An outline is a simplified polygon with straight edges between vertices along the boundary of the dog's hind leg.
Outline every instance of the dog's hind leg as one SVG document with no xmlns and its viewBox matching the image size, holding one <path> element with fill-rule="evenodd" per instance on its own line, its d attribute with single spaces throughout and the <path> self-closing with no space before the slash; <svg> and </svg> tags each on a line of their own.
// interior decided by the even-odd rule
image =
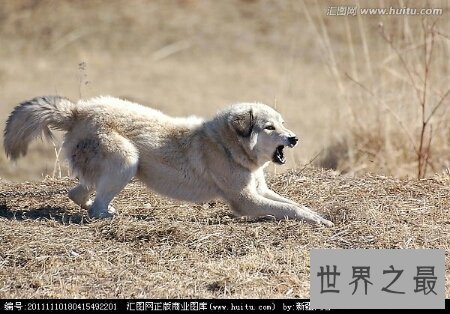
<svg viewBox="0 0 450 314">
<path fill-rule="evenodd" d="M 135 175 L 137 168 L 137 163 L 124 167 L 123 163 L 116 165 L 116 171 L 102 174 L 96 184 L 96 195 L 92 204 L 88 210 L 89 218 L 105 218 L 112 217 L 116 210 L 109 204 L 112 200 L 126 185 Z"/>
<path fill-rule="evenodd" d="M 103 164 L 102 171 L 99 176 L 95 185 L 96 189 L 96 195 L 92 204 L 88 210 L 89 218 L 105 218 L 112 217 L 116 210 L 109 204 L 112 200 L 128 183 L 135 175 L 137 170 L 139 157 L 138 156 L 137 150 L 132 143 L 122 137 L 123 140 L 112 155 L 106 155 L 102 163 Z"/>
<path fill-rule="evenodd" d="M 69 192 L 69 196 L 74 202 L 87 209 L 90 218 L 105 218 L 110 217 L 114 214 L 115 210 L 110 204 L 112 200 L 136 174 L 139 158 L 138 150 L 131 141 L 114 131 L 105 129 L 99 129 L 96 134 L 85 136 L 84 131 L 78 130 L 66 134 L 65 143 L 65 152 L 68 157 L 73 173 L 78 176 L 81 183 Z M 95 190 L 96 194 L 94 200 L 90 202 L 89 195 Z"/>
</svg>

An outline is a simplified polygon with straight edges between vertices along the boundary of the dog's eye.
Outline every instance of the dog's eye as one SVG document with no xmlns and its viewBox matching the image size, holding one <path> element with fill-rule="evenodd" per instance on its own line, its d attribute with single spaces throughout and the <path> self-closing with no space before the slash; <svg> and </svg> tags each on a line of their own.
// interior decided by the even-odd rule
<svg viewBox="0 0 450 314">
<path fill-rule="evenodd" d="M 267 130 L 275 130 L 275 127 L 273 125 L 269 125 L 264 128 Z"/>
</svg>

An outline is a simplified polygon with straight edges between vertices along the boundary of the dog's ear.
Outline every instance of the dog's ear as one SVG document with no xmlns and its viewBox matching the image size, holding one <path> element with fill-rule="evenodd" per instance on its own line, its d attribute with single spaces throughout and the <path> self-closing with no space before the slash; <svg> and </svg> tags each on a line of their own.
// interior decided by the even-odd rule
<svg viewBox="0 0 450 314">
<path fill-rule="evenodd" d="M 239 136 L 244 137 L 248 137 L 251 135 L 254 125 L 255 121 L 252 109 L 251 109 L 233 114 L 230 118 L 229 121 L 230 126 L 234 129 Z"/>
</svg>

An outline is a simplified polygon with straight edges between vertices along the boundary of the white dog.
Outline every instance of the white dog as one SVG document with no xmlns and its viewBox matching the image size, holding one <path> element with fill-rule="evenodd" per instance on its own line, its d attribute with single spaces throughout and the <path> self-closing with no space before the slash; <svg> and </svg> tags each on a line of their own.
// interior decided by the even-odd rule
<svg viewBox="0 0 450 314">
<path fill-rule="evenodd" d="M 208 121 L 196 117 L 180 118 L 170 117 L 158 111 L 127 101 L 110 97 L 101 97 L 80 101 L 75 104 L 65 98 L 57 96 L 36 97 L 17 106 L 8 118 L 4 134 L 5 153 L 14 160 L 26 153 L 29 142 L 43 133 L 51 137 L 50 128 L 66 131 L 63 148 L 72 170 L 79 177 L 79 184 L 69 192 L 69 198 L 87 210 L 91 218 L 103 218 L 112 216 L 116 210 L 109 203 L 135 175 L 157 193 L 181 200 L 201 202 L 219 198 L 227 202 L 237 215 L 248 216 L 273 216 L 278 219 L 291 218 L 332 226 L 332 223 L 311 210 L 279 195 L 267 187 L 263 171 L 270 161 L 280 164 L 286 163 L 282 148 L 295 146 L 298 140 L 294 134 L 283 126 L 283 120 L 280 114 L 266 105 L 257 103 L 241 103 L 229 107 Z M 95 189 L 96 195 L 93 201 L 88 198 Z"/>
</svg>

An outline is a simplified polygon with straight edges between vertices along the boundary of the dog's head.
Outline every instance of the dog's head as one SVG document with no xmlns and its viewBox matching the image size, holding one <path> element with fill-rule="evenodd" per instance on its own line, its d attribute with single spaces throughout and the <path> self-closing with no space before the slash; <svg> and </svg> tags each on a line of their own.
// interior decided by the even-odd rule
<svg viewBox="0 0 450 314">
<path fill-rule="evenodd" d="M 286 161 L 283 150 L 286 146 L 293 147 L 297 144 L 298 140 L 294 133 L 284 126 L 284 121 L 279 113 L 267 105 L 256 103 L 245 103 L 232 106 L 228 118 L 229 127 L 234 131 L 239 138 L 241 143 L 246 146 L 245 148 L 252 152 L 259 162 L 263 162 L 272 161 L 278 164 L 284 164 Z"/>
</svg>

